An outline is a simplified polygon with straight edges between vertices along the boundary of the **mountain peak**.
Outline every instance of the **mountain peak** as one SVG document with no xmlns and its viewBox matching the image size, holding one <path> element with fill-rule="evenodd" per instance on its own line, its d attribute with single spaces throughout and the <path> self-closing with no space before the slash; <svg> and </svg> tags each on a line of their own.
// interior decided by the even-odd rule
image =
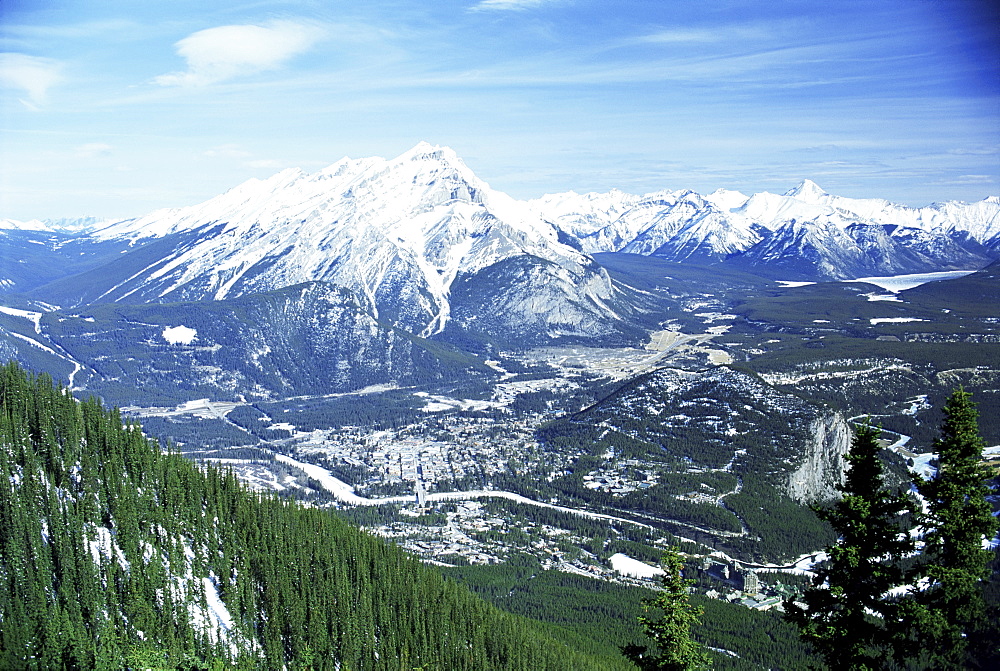
<svg viewBox="0 0 1000 671">
<path fill-rule="evenodd" d="M 411 149 L 405 152 L 398 157 L 400 161 L 411 160 L 409 161 L 428 160 L 443 160 L 453 161 L 459 159 L 457 153 L 448 146 L 434 145 L 426 141 L 421 141 Z"/>
<path fill-rule="evenodd" d="M 797 186 L 782 195 L 806 201 L 815 201 L 821 198 L 830 195 L 811 179 L 803 179 Z"/>
</svg>

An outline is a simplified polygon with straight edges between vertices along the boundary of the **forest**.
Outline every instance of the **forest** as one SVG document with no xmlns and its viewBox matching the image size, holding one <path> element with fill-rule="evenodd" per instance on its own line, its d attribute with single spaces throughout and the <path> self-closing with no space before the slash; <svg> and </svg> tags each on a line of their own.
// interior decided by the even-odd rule
<svg viewBox="0 0 1000 671">
<path fill-rule="evenodd" d="M 0 369 L 0 623 L 0 668 L 25 669 L 219 669 L 223 668 L 408 669 L 605 669 L 593 657 L 553 638 L 539 623 L 502 611 L 471 594 L 468 589 L 381 540 L 363 533 L 331 512 L 248 491 L 228 472 L 200 467 L 146 439 L 138 428 L 93 399 L 80 402 L 45 375 L 32 376 L 13 363 Z"/>
</svg>

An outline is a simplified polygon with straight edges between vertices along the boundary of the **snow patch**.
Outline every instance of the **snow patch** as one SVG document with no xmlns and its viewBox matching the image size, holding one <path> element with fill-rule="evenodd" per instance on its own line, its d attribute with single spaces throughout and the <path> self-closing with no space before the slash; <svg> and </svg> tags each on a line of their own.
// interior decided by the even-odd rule
<svg viewBox="0 0 1000 671">
<path fill-rule="evenodd" d="M 871 318 L 869 321 L 873 326 L 882 323 L 898 323 L 921 322 L 928 321 L 924 319 L 908 317 L 891 317 L 887 318 Z"/>
<path fill-rule="evenodd" d="M 30 311 L 0 306 L 0 313 L 2 313 L 27 319 L 33 323 L 36 335 L 41 333 L 40 321 L 42 314 L 41 312 Z"/>
<path fill-rule="evenodd" d="M 609 558 L 609 562 L 614 570 L 623 575 L 641 578 L 652 578 L 666 573 L 658 567 L 654 567 L 621 553 L 616 553 Z"/>
<path fill-rule="evenodd" d="M 174 345 L 180 344 L 185 345 L 190 345 L 193 340 L 197 337 L 197 331 L 194 329 L 181 325 L 182 326 L 170 327 L 164 329 L 162 336 L 169 344 Z"/>
<path fill-rule="evenodd" d="M 220 597 L 216 584 L 216 580 L 213 575 L 212 579 L 207 577 L 202 579 L 207 603 L 209 611 L 216 629 L 220 628 L 228 632 L 232 629 L 233 625 L 232 617 L 225 604 Z"/>
<path fill-rule="evenodd" d="M 421 409 L 424 413 L 437 412 L 449 410 L 479 411 L 499 406 L 496 402 L 463 399 L 459 399 L 438 395 L 432 395 L 426 392 L 416 392 L 414 395 L 424 400 L 425 404 Z"/>
<path fill-rule="evenodd" d="M 52 355 L 61 356 L 52 349 L 33 339 L 15 332 L 8 332 L 8 334 L 17 338 Z"/>
<path fill-rule="evenodd" d="M 110 562 L 112 558 L 116 558 L 120 566 L 127 571 L 130 569 L 130 565 L 122 550 L 114 540 L 112 531 L 106 527 L 96 527 L 94 530 L 96 534 L 96 538 L 92 540 L 85 538 L 86 542 L 89 547 L 91 556 L 95 565 L 101 565 L 102 558 L 106 561 Z"/>
</svg>

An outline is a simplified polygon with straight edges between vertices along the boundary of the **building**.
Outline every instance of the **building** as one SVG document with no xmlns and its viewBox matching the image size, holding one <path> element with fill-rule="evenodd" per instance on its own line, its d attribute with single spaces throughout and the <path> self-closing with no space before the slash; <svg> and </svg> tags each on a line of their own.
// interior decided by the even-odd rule
<svg viewBox="0 0 1000 671">
<path fill-rule="evenodd" d="M 742 591 L 747 594 L 757 594 L 760 590 L 760 582 L 756 573 L 751 570 L 746 570 L 742 572 L 743 584 Z"/>
</svg>

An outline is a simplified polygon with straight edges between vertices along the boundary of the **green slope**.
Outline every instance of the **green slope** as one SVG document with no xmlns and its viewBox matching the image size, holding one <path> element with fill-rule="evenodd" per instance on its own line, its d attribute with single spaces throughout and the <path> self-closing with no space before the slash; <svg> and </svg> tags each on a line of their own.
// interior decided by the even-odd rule
<svg viewBox="0 0 1000 671">
<path fill-rule="evenodd" d="M 325 511 L 246 491 L 231 475 L 213 469 L 201 470 L 178 456 L 164 454 L 144 438 L 136 426 L 123 426 L 117 412 L 104 410 L 96 400 L 80 403 L 45 377 L 34 378 L 10 363 L 0 375 L 0 668 L 172 668 L 509 669 L 598 669 L 605 665 L 549 636 L 538 623 L 501 611 L 392 546 L 360 531 Z"/>
</svg>

